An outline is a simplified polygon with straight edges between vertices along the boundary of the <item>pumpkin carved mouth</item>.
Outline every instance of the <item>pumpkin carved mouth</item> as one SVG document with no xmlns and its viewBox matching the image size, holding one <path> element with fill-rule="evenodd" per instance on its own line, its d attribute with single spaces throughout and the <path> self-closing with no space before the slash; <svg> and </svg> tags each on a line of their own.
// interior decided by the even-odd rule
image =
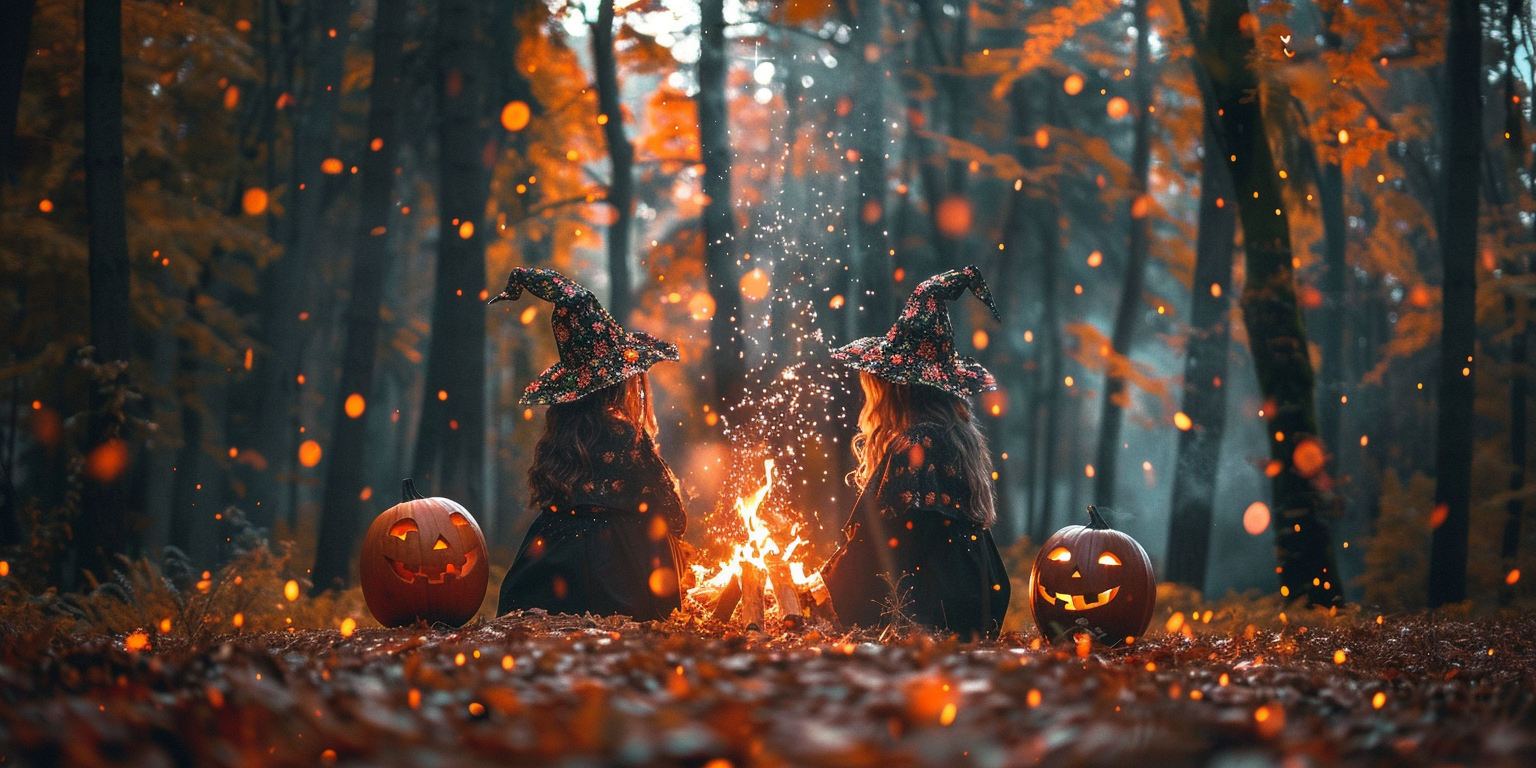
<svg viewBox="0 0 1536 768">
<path fill-rule="evenodd" d="M 413 583 L 418 577 L 427 579 L 428 583 L 439 584 L 444 582 L 448 576 L 452 575 L 456 578 L 462 578 L 473 570 L 478 560 L 478 550 L 471 550 L 465 553 L 462 564 L 447 563 L 442 570 L 434 573 L 437 569 L 425 566 L 412 570 L 398 560 L 384 556 L 386 560 L 397 577 L 408 583 Z"/>
<path fill-rule="evenodd" d="M 1047 591 L 1043 585 L 1038 585 L 1037 588 L 1041 596 L 1051 604 L 1060 604 L 1065 610 L 1072 611 L 1090 610 L 1107 604 L 1114 599 L 1120 588 L 1116 587 L 1093 595 L 1071 595 L 1063 593 L 1052 593 Z"/>
</svg>

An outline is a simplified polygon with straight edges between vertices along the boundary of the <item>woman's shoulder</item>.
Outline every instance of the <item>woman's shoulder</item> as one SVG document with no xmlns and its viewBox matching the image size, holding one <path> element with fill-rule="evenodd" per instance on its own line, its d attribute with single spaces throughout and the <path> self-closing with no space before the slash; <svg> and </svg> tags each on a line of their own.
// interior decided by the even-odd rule
<svg viewBox="0 0 1536 768">
<path fill-rule="evenodd" d="M 928 423 L 911 425 L 892 442 L 888 454 L 891 458 L 889 477 L 898 486 L 914 484 L 929 484 L 950 485 L 961 481 L 960 453 L 956 450 L 952 436 L 943 425 Z"/>
<path fill-rule="evenodd" d="M 603 421 L 595 441 L 599 445 L 606 447 L 620 448 L 637 447 L 646 441 L 644 432 L 638 429 L 628 421 L 621 418 L 610 416 Z"/>
<path fill-rule="evenodd" d="M 893 454 L 901 452 L 915 452 L 914 449 L 920 450 L 926 453 L 932 452 L 947 453 L 951 452 L 953 442 L 948 430 L 943 425 L 927 422 L 911 425 L 892 441 L 889 452 Z"/>
</svg>

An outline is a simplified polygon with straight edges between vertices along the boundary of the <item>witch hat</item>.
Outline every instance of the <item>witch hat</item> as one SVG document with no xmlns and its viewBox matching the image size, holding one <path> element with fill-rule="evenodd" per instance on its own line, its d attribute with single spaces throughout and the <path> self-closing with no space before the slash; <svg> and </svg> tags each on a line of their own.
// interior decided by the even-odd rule
<svg viewBox="0 0 1536 768">
<path fill-rule="evenodd" d="M 979 362 L 956 352 L 947 302 L 960 297 L 968 289 L 990 309 L 994 317 L 1000 320 L 992 297 L 978 268 L 972 265 L 937 275 L 919 284 L 907 302 L 904 310 L 885 337 L 864 337 L 832 351 L 831 357 L 855 369 L 868 372 L 895 383 L 928 385 L 961 397 L 997 389 L 996 379 Z"/>
<path fill-rule="evenodd" d="M 525 289 L 531 294 L 554 304 L 552 323 L 560 360 L 548 368 L 526 388 L 519 402 L 525 405 L 545 405 L 570 402 L 644 372 L 662 360 L 679 360 L 677 347 L 640 331 L 626 332 L 588 289 L 561 273 L 546 269 L 516 268 L 511 272 L 504 290 L 488 303 L 517 300 Z"/>
</svg>

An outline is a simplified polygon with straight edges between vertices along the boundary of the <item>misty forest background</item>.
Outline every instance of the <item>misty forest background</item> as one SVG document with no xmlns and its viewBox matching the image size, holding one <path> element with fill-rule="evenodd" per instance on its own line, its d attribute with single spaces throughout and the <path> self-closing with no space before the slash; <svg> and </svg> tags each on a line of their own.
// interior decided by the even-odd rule
<svg viewBox="0 0 1536 768">
<path fill-rule="evenodd" d="M 1161 578 L 1215 594 L 1248 590 L 1402 610 L 1469 600 L 1478 608 L 1531 604 L 1536 526 L 1527 524 L 1528 353 L 1536 211 L 1530 104 L 1536 49 L 1525 1 L 963 0 L 589 0 L 237 0 L 230 2 L 7 0 L 0 4 L 0 340 L 0 577 L 27 591 L 89 588 L 125 559 L 216 572 L 263 535 L 293 545 L 276 564 L 317 591 L 355 583 L 356 539 L 407 478 L 472 510 L 504 569 L 531 519 L 523 479 L 543 418 L 516 403 L 523 386 L 556 357 L 543 302 L 485 305 L 515 265 L 558 268 L 593 288 L 623 324 L 680 343 L 683 361 L 654 368 L 663 452 L 681 478 L 694 522 L 688 540 L 705 554 L 731 534 L 715 502 L 759 478 L 763 454 L 790 468 L 774 501 L 781 524 L 803 517 L 820 559 L 833 549 L 854 494 L 844 482 L 860 396 L 856 380 L 825 359 L 828 347 L 887 330 L 909 291 L 931 273 L 977 263 L 998 297 L 1001 325 L 969 298 L 952 305 L 960 347 L 994 371 L 1001 386 L 974 404 L 998 466 L 999 534 L 1016 579 L 1026 576 L 1030 546 L 1097 503 L 1150 551 Z"/>
</svg>

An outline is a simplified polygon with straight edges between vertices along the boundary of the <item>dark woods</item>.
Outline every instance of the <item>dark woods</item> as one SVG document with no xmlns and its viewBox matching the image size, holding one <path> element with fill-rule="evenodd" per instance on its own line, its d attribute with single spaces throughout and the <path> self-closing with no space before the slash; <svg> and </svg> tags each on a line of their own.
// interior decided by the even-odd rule
<svg viewBox="0 0 1536 768">
<path fill-rule="evenodd" d="M 216 572 L 263 535 L 294 546 L 266 562 L 317 593 L 354 585 L 358 537 L 404 476 L 461 503 L 479 519 L 493 553 L 514 547 L 531 520 L 525 484 L 540 415 L 516 398 L 555 354 L 543 303 L 485 304 L 513 266 L 558 268 L 592 287 L 622 324 L 679 342 L 682 360 L 652 371 L 660 447 L 682 481 L 692 547 L 712 552 L 745 465 L 775 453 L 783 476 L 774 503 L 826 556 L 850 502 L 859 382 L 826 362 L 826 349 L 886 329 L 918 280 L 974 262 L 993 286 L 1002 325 L 970 302 L 953 312 L 959 347 L 994 371 L 1001 387 L 972 401 L 995 467 L 997 541 L 1021 574 L 1041 541 L 1090 503 L 1113 507 L 1110 523 L 1144 543 L 1161 578 L 1210 592 L 1255 589 L 1321 605 L 1523 605 L 1534 551 L 1525 478 L 1534 172 L 1528 120 L 1536 50 L 1522 0 L 1471 2 L 1189 0 L 722 2 L 287 0 L 209 2 L 3 0 L 0 50 L 0 577 L 29 591 L 90 589 L 118 568 Z"/>
</svg>

